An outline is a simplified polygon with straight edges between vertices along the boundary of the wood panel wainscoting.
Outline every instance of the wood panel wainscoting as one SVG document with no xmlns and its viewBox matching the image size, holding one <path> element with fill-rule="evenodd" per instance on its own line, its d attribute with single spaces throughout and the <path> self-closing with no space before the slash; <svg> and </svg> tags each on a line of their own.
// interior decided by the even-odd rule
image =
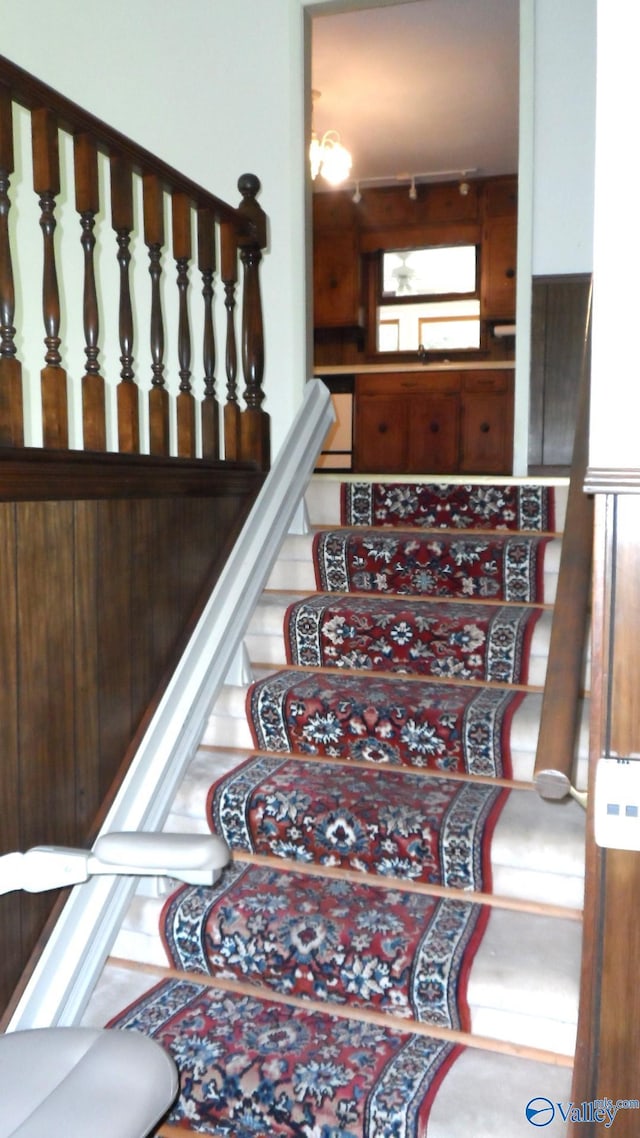
<svg viewBox="0 0 640 1138">
<path fill-rule="evenodd" d="M 591 283 L 591 274 L 534 277 L 532 283 L 531 368 L 528 460 L 531 466 L 571 466 L 581 377 L 583 367 L 584 335 L 588 312 Z"/>
<path fill-rule="evenodd" d="M 144 457 L 0 449 L 0 734 L 1 853 L 41 844 L 86 845 L 124 769 L 133 738 L 145 722 L 262 483 L 263 475 L 248 465 Z M 9 894 L 0 899 L 0 1006 L 6 1004 L 55 900 L 54 894 Z"/>
</svg>

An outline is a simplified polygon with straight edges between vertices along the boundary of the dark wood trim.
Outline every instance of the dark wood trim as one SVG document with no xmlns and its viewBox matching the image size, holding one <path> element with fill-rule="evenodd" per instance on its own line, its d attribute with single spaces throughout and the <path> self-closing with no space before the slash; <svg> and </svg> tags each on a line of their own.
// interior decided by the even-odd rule
<svg viewBox="0 0 640 1138">
<path fill-rule="evenodd" d="M 108 453 L 99 455 L 77 451 L 64 452 L 34 448 L 24 448 L 19 450 L 0 449 L 0 501 L 59 500 L 78 500 L 102 498 L 132 498 L 198 496 L 225 496 L 257 490 L 265 476 L 256 470 L 256 464 Z"/>
<path fill-rule="evenodd" d="M 640 695 L 637 679 L 640 668 L 640 620 L 638 614 L 638 581 L 640 577 L 640 495 L 597 495 L 596 504 L 589 809 L 588 816 L 587 868 L 582 979 L 573 1096 L 577 1102 L 608 1096 L 611 1100 L 638 1098 L 637 1064 L 640 1051 L 640 987 L 637 981 L 637 962 L 640 955 L 640 926 L 637 916 L 640 903 L 640 852 L 597 848 L 593 840 L 595 766 L 599 757 L 640 755 Z M 635 1138 L 638 1129 L 637 1110 L 620 1110 L 614 1127 L 619 1138 Z M 574 1126 L 571 1133 L 596 1137 L 601 1127 Z"/>
</svg>

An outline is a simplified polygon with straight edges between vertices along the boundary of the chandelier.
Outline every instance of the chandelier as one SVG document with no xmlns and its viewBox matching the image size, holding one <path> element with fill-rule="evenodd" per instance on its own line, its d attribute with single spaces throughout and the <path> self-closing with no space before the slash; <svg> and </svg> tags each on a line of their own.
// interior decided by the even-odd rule
<svg viewBox="0 0 640 1138">
<path fill-rule="evenodd" d="M 309 157 L 311 169 L 311 176 L 314 181 L 318 174 L 332 185 L 336 185 L 348 179 L 352 164 L 351 154 L 341 143 L 339 134 L 335 131 L 329 130 L 322 135 L 321 140 L 313 131 L 309 151 Z"/>
<path fill-rule="evenodd" d="M 320 138 L 312 128 L 311 140 L 309 148 L 309 158 L 312 181 L 321 176 L 332 185 L 337 185 L 346 180 L 349 176 L 352 164 L 351 154 L 342 144 L 338 132 L 334 130 L 326 130 Z M 312 90 L 312 108 L 320 94 L 320 91 Z"/>
</svg>

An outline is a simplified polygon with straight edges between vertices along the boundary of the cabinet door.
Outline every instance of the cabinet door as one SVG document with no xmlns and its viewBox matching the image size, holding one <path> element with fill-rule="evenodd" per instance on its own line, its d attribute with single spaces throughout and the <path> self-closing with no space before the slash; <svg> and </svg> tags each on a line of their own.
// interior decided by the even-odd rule
<svg viewBox="0 0 640 1138">
<path fill-rule="evenodd" d="M 511 376 L 507 373 L 494 373 L 487 372 L 476 377 L 470 376 L 463 379 L 460 468 L 461 473 L 510 474 L 512 467 L 513 397 Z"/>
<path fill-rule="evenodd" d="M 511 322 L 515 317 L 516 291 L 516 258 L 517 222 L 515 217 L 496 217 L 488 220 L 484 227 L 481 257 L 481 315 L 483 319 L 503 319 Z"/>
<path fill-rule="evenodd" d="M 452 473 L 458 469 L 459 404 L 459 394 L 433 392 L 411 396 L 409 420 L 409 450 L 407 472 L 416 473 Z"/>
<path fill-rule="evenodd" d="M 360 288 L 359 259 L 356 236 L 354 230 L 316 230 L 314 237 L 314 327 L 319 328 L 357 326 L 362 320 Z"/>
<path fill-rule="evenodd" d="M 408 443 L 408 421 L 409 403 L 407 398 L 388 395 L 364 396 L 358 399 L 356 411 L 354 469 L 358 472 L 381 473 L 401 473 L 407 471 Z"/>
</svg>

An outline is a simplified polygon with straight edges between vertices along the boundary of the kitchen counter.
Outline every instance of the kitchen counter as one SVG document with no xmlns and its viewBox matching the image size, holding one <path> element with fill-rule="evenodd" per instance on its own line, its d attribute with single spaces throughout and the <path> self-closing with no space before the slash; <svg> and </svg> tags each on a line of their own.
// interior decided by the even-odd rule
<svg viewBox="0 0 640 1138">
<path fill-rule="evenodd" d="M 424 364 L 419 362 L 415 363 L 368 364 L 334 365 L 319 366 L 314 368 L 314 375 L 321 377 L 329 376 L 404 373 L 416 372 L 421 373 L 442 372 L 514 370 L 516 361 L 477 361 L 447 362 L 443 361 Z"/>
</svg>

